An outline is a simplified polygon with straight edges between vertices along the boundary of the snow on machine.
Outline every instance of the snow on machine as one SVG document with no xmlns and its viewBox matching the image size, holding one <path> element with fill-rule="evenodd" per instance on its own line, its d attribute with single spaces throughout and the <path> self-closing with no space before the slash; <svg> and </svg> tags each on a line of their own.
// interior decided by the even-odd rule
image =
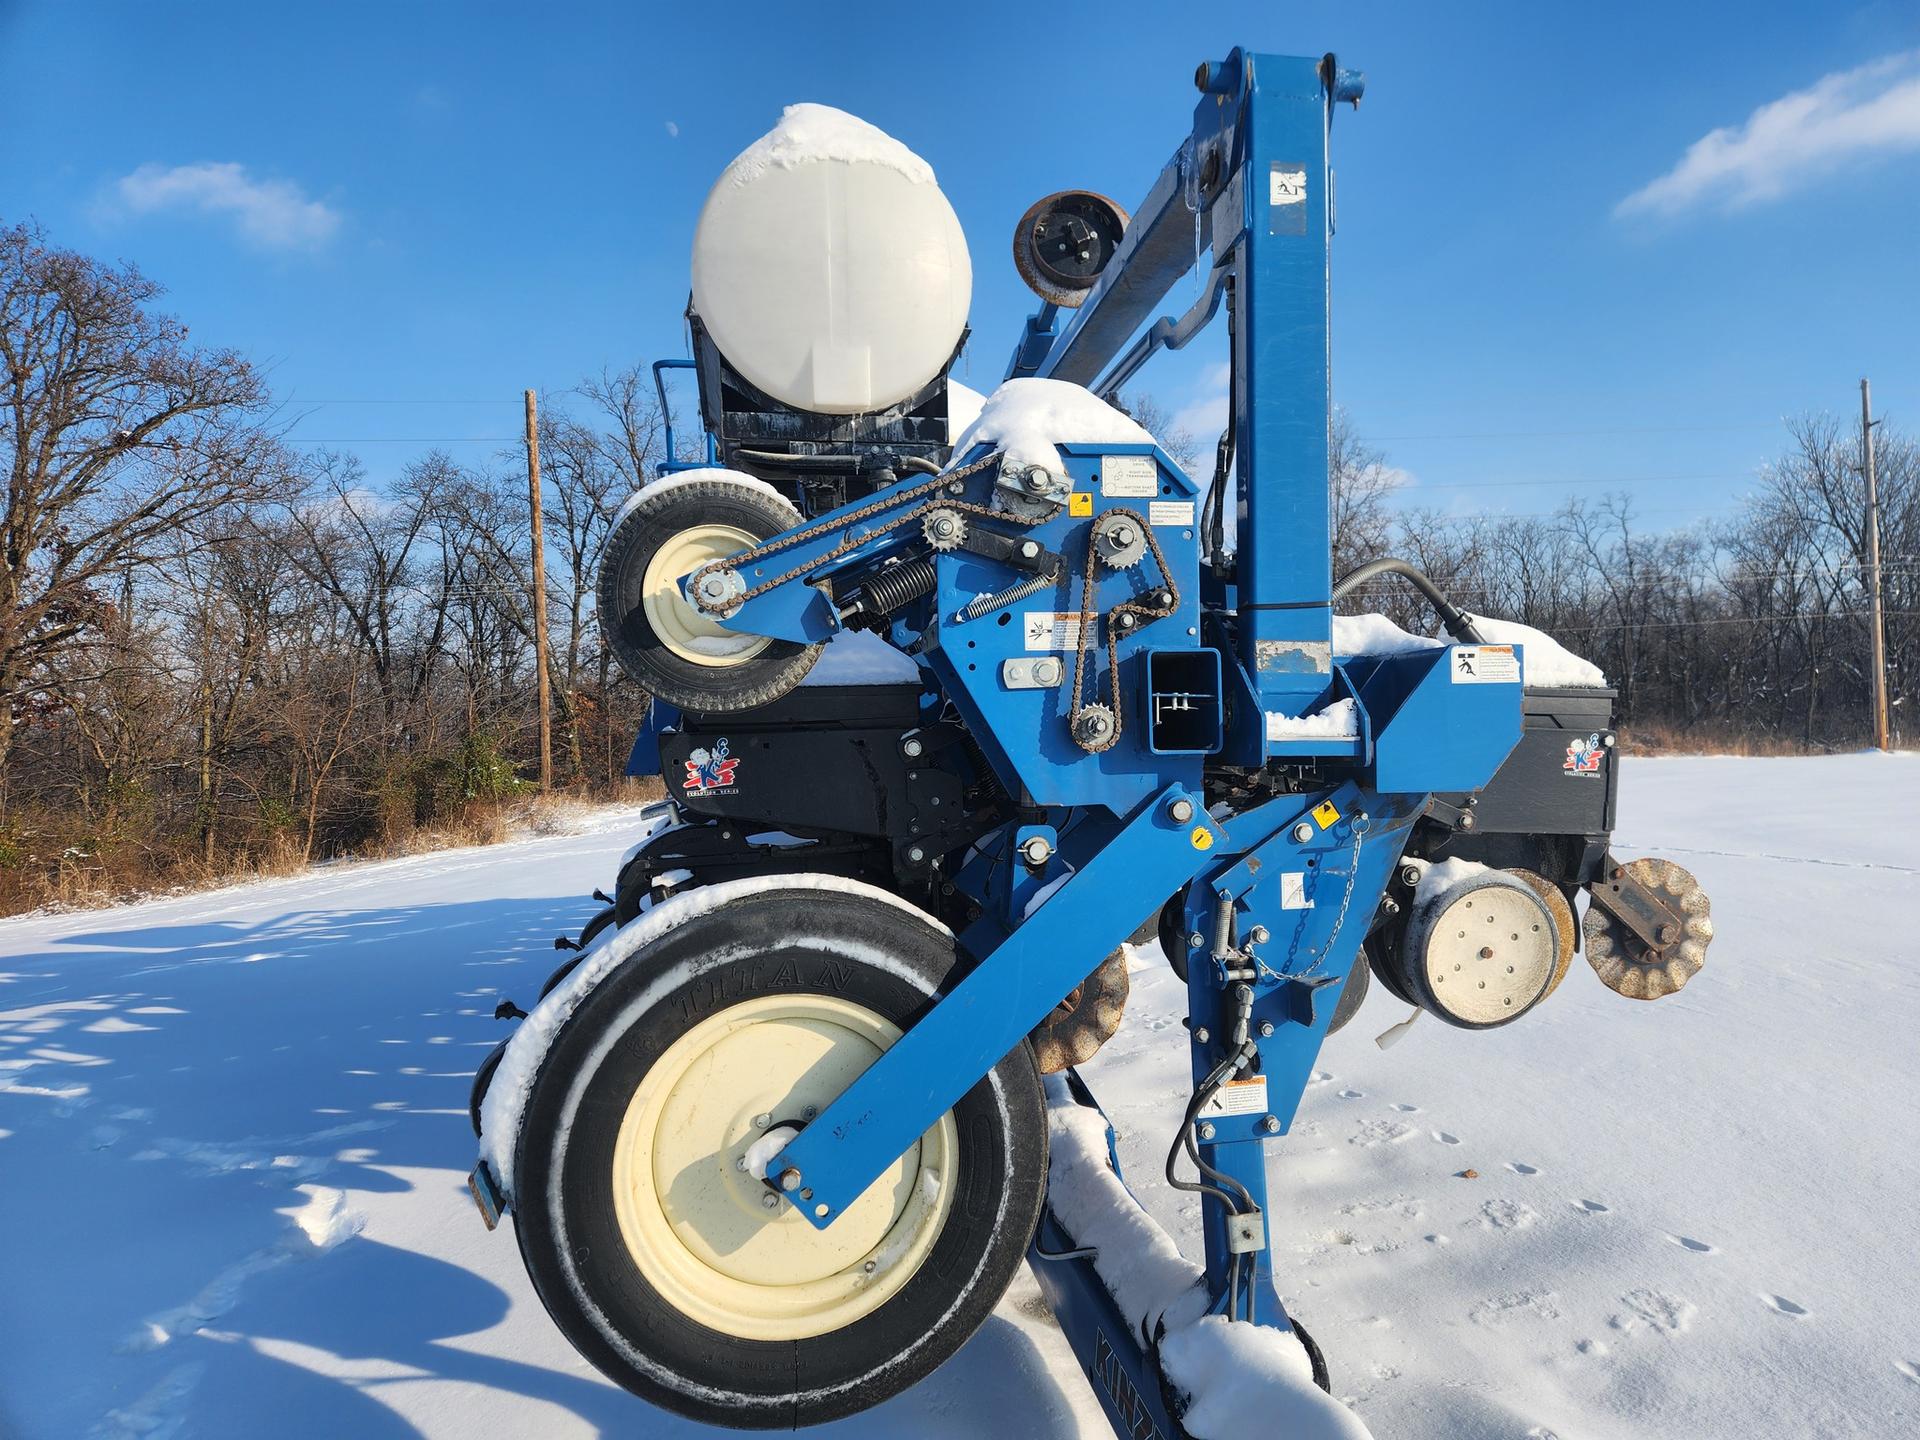
<svg viewBox="0 0 1920 1440">
<path fill-rule="evenodd" d="M 509 1211 L 532 1283 L 560 1329 L 605 1374 L 659 1406 L 736 1428 L 805 1426 L 870 1407 L 933 1371 L 971 1335 L 1027 1260 L 1121 1435 L 1364 1434 L 1274 1286 L 1266 1152 L 1291 1126 L 1323 1038 L 1350 1018 L 1372 977 L 1418 1009 L 1465 1030 L 1512 1024 L 1554 992 L 1580 946 L 1606 985 L 1637 999 L 1670 994 L 1698 970 L 1712 931 L 1705 895 L 1678 865 L 1610 855 L 1616 787 L 1611 698 L 1598 673 L 1535 632 L 1465 615 L 1414 567 L 1392 557 L 1330 576 L 1327 137 L 1336 101 L 1359 101 L 1363 81 L 1334 61 L 1236 53 L 1199 69 L 1193 126 L 1133 214 L 1084 190 L 1047 197 L 1021 218 L 1014 261 L 1042 302 L 1016 343 L 1005 381 L 974 413 L 948 371 L 965 338 L 972 268 L 960 227 L 923 160 L 842 112 L 798 105 L 720 176 L 698 223 L 688 318 L 708 461 L 668 471 L 626 503 L 605 549 L 599 613 L 620 664 L 656 698 L 632 764 L 667 786 L 593 922 L 474 1084 L 475 1196 L 490 1226 Z M 1076 1072 L 1121 1023 L 1129 937 L 1160 952 L 1188 986 L 1192 1090 L 1172 1134 L 1167 1178 L 1200 1198 L 1205 1266 L 1190 1265 L 1126 1191 L 1104 1119 Z M 1114 399 L 1154 353 L 1182 346 L 1224 312 L 1231 345 L 1231 414 L 1211 477 L 1188 477 Z M 1354 588 L 1391 575 L 1425 594 L 1444 640 L 1333 611 Z M 1197 265 L 1196 300 L 1178 316 L 1153 312 Z"/>
</svg>

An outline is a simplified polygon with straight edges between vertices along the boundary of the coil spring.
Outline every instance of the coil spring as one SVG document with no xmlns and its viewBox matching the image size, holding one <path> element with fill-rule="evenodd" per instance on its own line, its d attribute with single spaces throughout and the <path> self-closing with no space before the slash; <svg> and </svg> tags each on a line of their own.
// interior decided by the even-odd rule
<svg viewBox="0 0 1920 1440">
<path fill-rule="evenodd" d="M 931 560 L 924 557 L 886 568 L 865 581 L 863 587 L 865 600 L 872 609 L 889 614 L 932 592 L 936 582 L 935 569 Z"/>
<path fill-rule="evenodd" d="M 961 610 L 961 619 L 971 620 L 992 611 L 1025 599 L 1057 584 L 1059 577 L 1056 571 L 1043 575 L 1038 575 L 997 593 L 977 597 Z"/>
</svg>

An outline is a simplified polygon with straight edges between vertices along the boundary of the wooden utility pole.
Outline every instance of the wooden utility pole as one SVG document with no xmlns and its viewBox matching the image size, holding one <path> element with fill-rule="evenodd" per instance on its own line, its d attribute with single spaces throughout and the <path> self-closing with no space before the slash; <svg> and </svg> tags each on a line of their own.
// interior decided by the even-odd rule
<svg viewBox="0 0 1920 1440">
<path fill-rule="evenodd" d="M 1866 494 L 1867 563 L 1870 598 L 1870 663 L 1873 681 L 1873 731 L 1875 748 L 1884 751 L 1889 749 L 1889 725 L 1876 469 L 1869 380 L 1861 380 L 1863 465 Z"/>
<path fill-rule="evenodd" d="M 544 548 L 542 514 L 542 500 L 536 391 L 528 388 L 525 393 L 525 434 L 531 514 L 532 583 L 536 658 L 540 756 L 540 788 L 544 793 L 552 789 L 551 702 L 548 660 L 548 636 L 544 574 Z"/>
</svg>

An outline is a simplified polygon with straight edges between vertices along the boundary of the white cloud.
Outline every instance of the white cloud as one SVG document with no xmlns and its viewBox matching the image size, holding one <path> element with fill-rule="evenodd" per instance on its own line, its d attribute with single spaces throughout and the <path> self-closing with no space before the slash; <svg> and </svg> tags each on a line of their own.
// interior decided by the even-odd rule
<svg viewBox="0 0 1920 1440">
<path fill-rule="evenodd" d="M 1202 439 L 1217 437 L 1226 425 L 1228 413 L 1228 388 L 1231 376 L 1231 366 L 1224 361 L 1209 367 L 1194 387 L 1193 398 L 1173 415 L 1171 427 Z"/>
<path fill-rule="evenodd" d="M 285 180 L 254 179 L 242 165 L 231 162 L 204 162 L 177 166 L 146 164 L 113 183 L 114 210 L 128 214 L 195 213 L 232 219 L 243 239 L 262 248 L 284 250 L 317 250 L 333 237 L 343 221 L 340 212 L 321 201 L 309 199 L 299 184 Z"/>
<path fill-rule="evenodd" d="M 677 138 L 680 133 L 680 129 L 676 121 L 668 120 L 664 122 L 666 131 L 670 137 Z"/>
<path fill-rule="evenodd" d="M 1827 174 L 1833 166 L 1846 160 L 1920 149 L 1920 51 L 1909 51 L 1822 78 L 1813 85 L 1759 107 L 1740 125 L 1716 129 L 1692 144 L 1672 169 L 1617 203 L 1614 215 L 1674 214 L 1700 203 L 1717 203 L 1727 210 L 1779 198 Z"/>
</svg>

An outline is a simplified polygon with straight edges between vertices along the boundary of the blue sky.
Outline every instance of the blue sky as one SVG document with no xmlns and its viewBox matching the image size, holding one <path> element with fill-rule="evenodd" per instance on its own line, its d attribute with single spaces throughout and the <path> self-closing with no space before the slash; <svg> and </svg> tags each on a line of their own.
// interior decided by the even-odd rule
<svg viewBox="0 0 1920 1440">
<path fill-rule="evenodd" d="M 1137 200 L 1188 124 L 1194 63 L 1235 46 L 1312 55 L 1331 48 L 1370 78 L 1366 103 L 1335 123 L 1341 230 L 1334 257 L 1335 396 L 1409 478 L 1408 496 L 1470 513 L 1551 511 L 1567 494 L 1627 490 L 1656 527 L 1722 512 L 1779 444 L 1782 414 L 1856 407 L 1859 376 L 1873 376 L 1877 409 L 1912 428 L 1920 405 L 1920 5 L 1897 3 L 1701 5 L 1020 4 L 791 6 L 23 3 L 0 0 L 0 218 L 37 217 L 61 243 L 140 263 L 201 340 L 239 345 L 267 366 L 305 441 L 341 441 L 381 477 L 432 442 L 479 460 L 516 432 L 521 388 L 556 392 L 598 368 L 681 353 L 688 243 L 707 185 L 790 101 L 814 100 L 852 110 L 901 138 L 932 162 L 967 231 L 976 268 L 972 346 L 958 373 L 978 389 L 996 381 L 1030 300 L 1006 259 L 1011 224 L 1034 197 L 1069 185 Z M 1211 348 L 1144 377 L 1165 405 L 1206 423 L 1219 414 Z"/>
</svg>

